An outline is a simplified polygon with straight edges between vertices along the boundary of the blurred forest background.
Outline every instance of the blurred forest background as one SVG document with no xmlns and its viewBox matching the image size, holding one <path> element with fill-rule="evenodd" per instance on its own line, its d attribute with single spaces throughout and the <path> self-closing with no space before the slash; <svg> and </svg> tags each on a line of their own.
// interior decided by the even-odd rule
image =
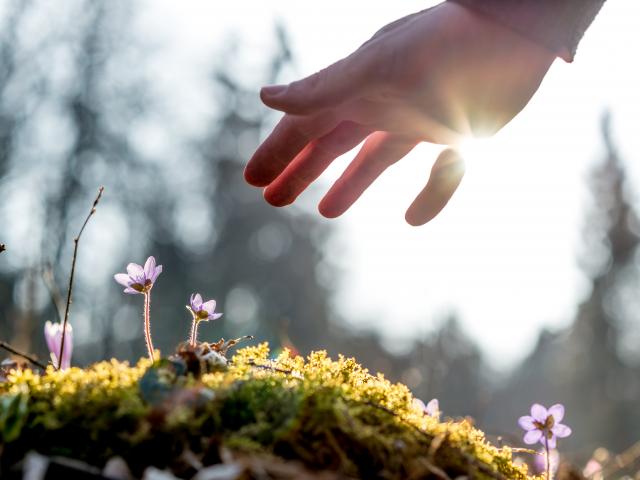
<svg viewBox="0 0 640 480">
<path fill-rule="evenodd" d="M 319 348 L 356 357 L 368 367 L 406 384 L 424 401 L 437 397 L 446 416 L 468 415 L 498 441 L 519 445 L 521 441 L 516 422 L 533 401 L 565 404 L 574 433 L 563 445 L 577 459 L 588 459 L 598 447 L 621 453 L 640 439 L 640 355 L 630 326 L 638 321 L 640 222 L 632 205 L 632 185 L 625 184 L 625 163 L 617 154 L 608 114 L 602 117 L 602 139 L 607 151 L 591 178 L 592 206 L 584 224 L 584 248 L 579 263 L 591 280 L 591 293 L 583 300 L 569 329 L 541 333 L 535 350 L 506 376 L 493 373 L 472 339 L 467 337 L 452 313 L 432 336 L 417 339 L 409 353 L 392 354 L 376 332 L 352 331 L 331 305 L 342 259 L 323 259 L 323 246 L 331 237 L 331 229 L 300 209 L 273 209 L 264 202 L 260 191 L 244 185 L 242 167 L 275 118 L 262 107 L 255 92 L 261 84 L 274 83 L 291 59 L 285 30 L 273 28 L 279 48 L 272 52 L 269 67 L 249 85 L 234 77 L 235 52 L 212 63 L 209 89 L 198 96 L 216 112 L 204 134 L 189 132 L 174 124 L 167 103 L 154 95 L 153 78 L 141 67 L 153 46 L 143 44 L 131 29 L 135 2 L 73 1 L 54 16 L 47 2 L 3 1 L 0 32 L 0 242 L 8 246 L 0 256 L 0 339 L 45 358 L 43 322 L 58 318 L 71 261 L 72 242 L 100 185 L 106 186 L 105 196 L 82 239 L 72 313 L 75 337 L 74 364 L 84 364 L 112 356 L 131 359 L 144 355 L 140 299 L 123 296 L 111 276 L 131 261 L 141 263 L 151 253 L 166 268 L 153 292 L 153 333 L 156 346 L 166 352 L 189 331 L 189 316 L 183 307 L 192 291 L 218 299 L 224 319 L 201 328 L 202 338 L 235 337 L 247 334 L 302 353 Z M 149 149 L 160 123 L 178 149 L 165 152 Z"/>
</svg>

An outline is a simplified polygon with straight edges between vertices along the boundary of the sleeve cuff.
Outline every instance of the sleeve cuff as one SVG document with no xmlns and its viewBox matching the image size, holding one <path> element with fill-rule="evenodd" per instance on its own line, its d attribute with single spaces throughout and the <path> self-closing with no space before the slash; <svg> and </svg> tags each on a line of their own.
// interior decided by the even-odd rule
<svg viewBox="0 0 640 480">
<path fill-rule="evenodd" d="M 605 0 L 449 0 L 490 17 L 495 21 L 508 27 L 544 47 L 549 49 L 557 56 L 568 62 L 573 61 L 578 45 L 583 35 L 603 5 Z"/>
</svg>

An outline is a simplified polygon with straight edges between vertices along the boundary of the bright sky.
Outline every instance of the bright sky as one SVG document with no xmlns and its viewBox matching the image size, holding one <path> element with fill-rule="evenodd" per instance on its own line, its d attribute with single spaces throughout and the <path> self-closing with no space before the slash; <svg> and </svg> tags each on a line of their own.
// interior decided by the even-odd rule
<svg viewBox="0 0 640 480">
<path fill-rule="evenodd" d="M 514 121 L 493 138 L 466 146 L 467 174 L 457 194 L 442 215 L 426 227 L 414 228 L 404 224 L 404 211 L 425 182 L 438 149 L 425 144 L 387 172 L 346 215 L 333 222 L 339 233 L 327 253 L 344 272 L 335 304 L 346 319 L 363 328 L 376 327 L 400 343 L 437 327 L 443 315 L 452 310 L 458 312 L 467 331 L 477 340 L 497 368 L 508 368 L 530 351 L 541 328 L 559 328 L 570 323 L 577 302 L 586 294 L 586 283 L 576 265 L 584 210 L 589 198 L 583 182 L 590 166 L 603 153 L 598 122 L 605 107 L 611 108 L 614 116 L 614 130 L 621 152 L 631 165 L 633 178 L 640 189 L 640 169 L 635 165 L 640 147 L 637 120 L 640 110 L 640 30 L 636 27 L 640 12 L 640 2 L 609 1 L 583 40 L 576 61 L 571 66 L 557 60 L 532 102 Z M 226 48 L 231 34 L 235 38 L 246 75 L 259 70 L 270 50 L 274 20 L 283 21 L 290 35 L 297 63 L 288 80 L 312 73 L 351 52 L 384 24 L 437 2 L 406 0 L 402 2 L 350 2 L 331 0 L 310 3 L 292 0 L 215 2 L 202 0 L 185 3 L 156 0 L 141 22 L 167 52 L 157 82 L 182 82 L 185 92 L 199 92 L 212 61 Z M 323 186 L 302 196 L 301 205 L 313 209 L 331 181 L 338 176 L 354 152 L 337 161 L 322 178 Z M 180 121 L 197 127 L 203 117 L 196 93 Z"/>
</svg>

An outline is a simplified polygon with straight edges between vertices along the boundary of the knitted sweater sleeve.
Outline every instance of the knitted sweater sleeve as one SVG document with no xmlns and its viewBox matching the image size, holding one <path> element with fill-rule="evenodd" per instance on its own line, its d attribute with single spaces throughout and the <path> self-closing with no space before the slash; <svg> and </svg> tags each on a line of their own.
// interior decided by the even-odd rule
<svg viewBox="0 0 640 480">
<path fill-rule="evenodd" d="M 509 27 L 526 37 L 543 46 L 550 49 L 558 56 L 570 63 L 573 59 L 578 45 L 583 35 L 606 0 L 449 0 L 489 16 L 496 21 Z"/>
</svg>

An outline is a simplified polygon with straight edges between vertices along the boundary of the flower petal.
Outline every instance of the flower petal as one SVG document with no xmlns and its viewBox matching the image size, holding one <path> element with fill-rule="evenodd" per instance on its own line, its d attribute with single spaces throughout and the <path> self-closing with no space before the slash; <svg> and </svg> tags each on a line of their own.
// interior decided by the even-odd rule
<svg viewBox="0 0 640 480">
<path fill-rule="evenodd" d="M 155 272 L 156 266 L 156 261 L 154 257 L 153 256 L 149 256 L 146 261 L 144 267 L 144 271 L 145 279 L 151 279 L 153 276 Z"/>
<path fill-rule="evenodd" d="M 210 300 L 202 304 L 202 309 L 210 313 L 213 313 L 215 310 L 216 305 L 216 301 L 214 300 Z"/>
<path fill-rule="evenodd" d="M 419 409 L 424 413 L 426 406 L 422 400 L 418 398 L 414 398 L 413 401 L 413 405 L 414 407 Z"/>
<path fill-rule="evenodd" d="M 435 399 L 430 400 L 426 406 L 425 408 L 425 412 L 430 416 L 434 417 L 438 417 L 440 413 L 439 404 L 439 403 L 438 399 L 434 398 Z"/>
<path fill-rule="evenodd" d="M 138 294 L 142 293 L 130 287 L 126 287 L 123 292 L 127 294 Z"/>
<path fill-rule="evenodd" d="M 192 295 L 191 301 L 191 305 L 194 310 L 196 311 L 200 310 L 200 308 L 202 305 L 203 301 L 201 295 L 198 293 L 194 294 L 196 295 Z"/>
<path fill-rule="evenodd" d="M 137 264 L 133 263 L 129 263 L 126 268 L 128 273 L 131 278 L 135 280 L 139 280 L 144 276 L 144 272 L 143 267 Z"/>
<path fill-rule="evenodd" d="M 525 430 L 532 430 L 536 428 L 534 424 L 535 419 L 533 417 L 529 416 L 523 416 L 519 418 L 518 422 L 521 427 Z"/>
<path fill-rule="evenodd" d="M 119 273 L 114 275 L 114 278 L 116 282 L 126 287 L 127 287 L 132 283 L 130 278 L 128 274 L 123 273 Z"/>
<path fill-rule="evenodd" d="M 66 369 L 70 368 L 73 349 L 73 330 L 71 324 L 67 324 L 66 332 L 64 349 L 62 357 L 61 368 Z"/>
<path fill-rule="evenodd" d="M 59 341 L 57 341 L 57 330 L 56 325 L 49 321 L 48 320 L 45 324 L 44 334 L 45 332 L 45 338 L 49 352 L 54 353 L 59 352 Z"/>
<path fill-rule="evenodd" d="M 542 437 L 542 433 L 541 431 L 536 429 L 537 430 L 531 430 L 529 431 L 525 434 L 523 439 L 525 443 L 531 445 L 537 443 Z"/>
<path fill-rule="evenodd" d="M 209 316 L 209 320 L 216 320 L 223 316 L 223 313 L 214 313 Z"/>
<path fill-rule="evenodd" d="M 164 266 L 160 265 L 155 268 L 151 277 L 150 278 L 151 282 L 154 283 L 159 275 L 163 271 L 163 267 Z"/>
<path fill-rule="evenodd" d="M 545 424 L 546 420 L 548 416 L 548 412 L 546 408 L 545 407 L 537 403 L 532 405 L 531 410 L 531 415 L 534 419 L 535 420 L 543 424 Z"/>
<path fill-rule="evenodd" d="M 572 432 L 571 428 L 566 425 L 557 423 L 559 424 L 554 425 L 551 430 L 554 435 L 560 438 L 564 438 L 569 436 Z"/>
<path fill-rule="evenodd" d="M 554 422 L 557 423 L 561 422 L 563 418 L 565 413 L 565 409 L 563 405 L 558 403 L 552 406 L 548 409 L 548 414 L 553 416 L 554 418 Z"/>
</svg>

